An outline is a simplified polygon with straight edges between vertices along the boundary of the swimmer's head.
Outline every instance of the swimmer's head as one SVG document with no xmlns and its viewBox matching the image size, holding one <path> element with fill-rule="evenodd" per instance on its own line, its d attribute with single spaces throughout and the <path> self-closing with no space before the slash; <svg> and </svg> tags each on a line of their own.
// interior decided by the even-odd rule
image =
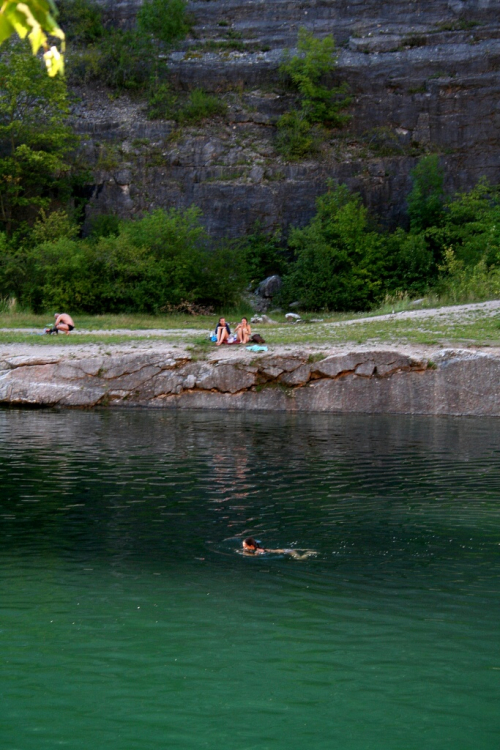
<svg viewBox="0 0 500 750">
<path fill-rule="evenodd" d="M 252 537 L 249 537 L 243 541 L 243 549 L 247 550 L 248 551 L 255 551 L 258 549 L 262 549 L 261 545 Z"/>
</svg>

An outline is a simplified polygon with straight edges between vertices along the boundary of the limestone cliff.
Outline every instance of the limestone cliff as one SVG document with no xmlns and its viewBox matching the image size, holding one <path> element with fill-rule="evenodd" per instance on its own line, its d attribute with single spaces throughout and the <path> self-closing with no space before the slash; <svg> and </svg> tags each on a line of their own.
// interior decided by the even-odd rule
<svg viewBox="0 0 500 750">
<path fill-rule="evenodd" d="M 499 0 L 358 1 L 336 0 L 238 0 L 191 0 L 188 8 L 195 21 L 193 33 L 171 56 L 170 70 L 178 88 L 203 87 L 224 97 L 228 105 L 228 118 L 181 130 L 172 122 L 148 121 L 139 104 L 124 97 L 111 101 L 104 90 L 79 90 L 80 102 L 74 109 L 74 127 L 83 137 L 85 156 L 94 169 L 95 180 L 87 216 L 113 211 L 126 218 L 155 207 L 198 205 L 203 210 L 207 227 L 216 235 L 240 235 L 258 219 L 268 228 L 305 224 L 313 214 L 315 197 L 323 191 L 328 177 L 338 180 L 361 192 L 370 206 L 391 223 L 404 216 L 410 171 L 418 157 L 429 150 L 441 153 L 449 191 L 469 188 L 483 175 L 495 182 L 500 179 L 500 130 L 499 89 L 500 45 Z M 301 25 L 320 35 L 333 34 L 340 48 L 335 80 L 348 82 L 353 98 L 349 128 L 334 135 L 317 158 L 289 165 L 277 155 L 273 145 L 276 118 L 292 104 L 279 87 L 277 69 L 285 47 L 293 48 Z M 126 26 L 132 23 L 141 0 L 101 1 L 115 23 Z M 216 45 L 237 38 L 234 50 Z"/>
<path fill-rule="evenodd" d="M 126 406 L 346 413 L 379 413 L 500 416 L 500 396 L 498 388 L 500 373 L 500 356 L 464 350 L 443 350 L 436 354 L 433 361 L 396 350 L 370 350 L 328 353 L 321 359 L 298 350 L 282 355 L 259 355 L 251 360 L 247 351 L 228 362 L 217 352 L 207 361 L 194 361 L 188 353 L 177 350 L 152 350 L 110 355 L 60 354 L 49 356 L 40 348 L 24 356 L 0 355 L 0 403 L 14 405 L 58 406 L 63 407 Z"/>
</svg>

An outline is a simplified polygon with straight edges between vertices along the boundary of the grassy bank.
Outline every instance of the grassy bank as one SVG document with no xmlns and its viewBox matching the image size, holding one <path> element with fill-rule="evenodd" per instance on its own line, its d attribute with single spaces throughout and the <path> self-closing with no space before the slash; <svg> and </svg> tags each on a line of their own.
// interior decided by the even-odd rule
<svg viewBox="0 0 500 750">
<path fill-rule="evenodd" d="M 474 306 L 413 310 L 410 317 L 408 304 L 385 307 L 367 316 L 345 314 L 321 318 L 313 315 L 304 315 L 302 323 L 288 324 L 283 314 L 273 315 L 276 323 L 255 325 L 254 330 L 262 334 L 269 345 L 300 345 L 316 347 L 369 344 L 406 344 L 446 346 L 455 345 L 500 346 L 500 303 L 493 302 Z M 184 344 L 209 350 L 208 332 L 214 328 L 217 316 L 164 315 L 160 316 L 128 315 L 76 316 L 77 332 L 71 335 L 47 336 L 37 335 L 49 321 L 50 317 L 21 313 L 4 314 L 0 315 L 0 344 L 30 344 L 69 347 L 76 345 L 99 344 L 108 347 L 160 342 L 180 345 Z M 234 325 L 236 319 L 228 315 L 228 320 Z"/>
</svg>

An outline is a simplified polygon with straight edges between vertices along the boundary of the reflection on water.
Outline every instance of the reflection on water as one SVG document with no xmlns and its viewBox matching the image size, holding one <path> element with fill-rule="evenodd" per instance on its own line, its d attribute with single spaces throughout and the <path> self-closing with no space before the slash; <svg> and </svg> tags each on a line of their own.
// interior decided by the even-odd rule
<svg viewBox="0 0 500 750">
<path fill-rule="evenodd" d="M 0 411 L 0 522 L 3 543 L 0 552 L 0 693 L 0 739 L 5 750 L 38 750 L 60 746 L 80 750 L 109 743 L 113 750 L 223 748 L 284 750 L 294 743 L 316 750 L 328 749 L 498 748 L 500 515 L 500 422 L 492 420 L 385 417 L 216 414 L 212 413 Z M 313 548 L 319 555 L 303 561 L 280 555 L 248 557 L 236 553 L 244 536 L 255 535 L 267 548 Z"/>
</svg>

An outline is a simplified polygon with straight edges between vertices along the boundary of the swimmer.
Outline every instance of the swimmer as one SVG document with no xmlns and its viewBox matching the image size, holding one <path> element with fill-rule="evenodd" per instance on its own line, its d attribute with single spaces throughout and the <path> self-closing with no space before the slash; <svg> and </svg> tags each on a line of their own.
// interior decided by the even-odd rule
<svg viewBox="0 0 500 750">
<path fill-rule="evenodd" d="M 269 551 L 262 548 L 260 544 L 252 537 L 249 537 L 242 542 L 243 554 L 262 554 Z"/>
<path fill-rule="evenodd" d="M 288 548 L 284 549 L 268 549 L 264 548 L 252 537 L 248 537 L 242 542 L 243 552 L 244 555 L 250 555 L 270 553 L 271 554 L 286 554 L 295 559 L 302 560 L 312 556 L 316 556 L 317 552 L 313 550 L 297 550 Z"/>
</svg>

